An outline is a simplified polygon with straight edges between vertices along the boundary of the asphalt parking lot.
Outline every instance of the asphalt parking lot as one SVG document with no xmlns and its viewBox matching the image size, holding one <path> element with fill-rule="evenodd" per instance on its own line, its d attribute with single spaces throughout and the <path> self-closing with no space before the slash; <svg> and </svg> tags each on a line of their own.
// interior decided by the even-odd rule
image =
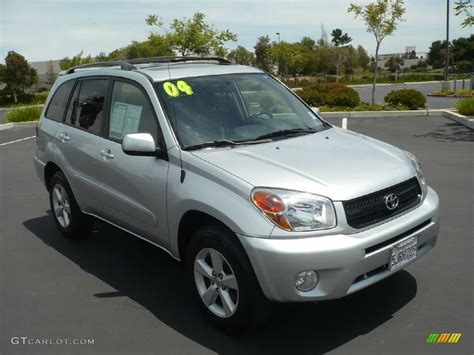
<svg viewBox="0 0 474 355">
<path fill-rule="evenodd" d="M 269 353 L 304 354 L 332 353 L 337 354 L 369 353 L 380 354 L 444 353 L 473 354 L 473 261 L 474 131 L 442 117 L 349 119 L 349 129 L 392 143 L 415 154 L 420 159 L 429 183 L 440 194 L 442 221 L 437 247 L 429 254 L 393 276 L 373 286 L 342 299 L 315 304 L 293 304 L 277 305 L 269 324 L 257 334 L 236 339 L 223 334 L 204 322 L 189 296 L 180 266 L 163 251 L 112 227 L 97 223 L 93 236 L 85 241 L 72 241 L 61 238 L 50 215 L 47 193 L 36 176 L 32 162 L 35 146 L 34 138 L 10 144 L 3 143 L 34 136 L 34 127 L 0 131 L 0 354 L 30 353 L 151 354 Z M 23 337 L 34 339 L 94 339 L 94 345 L 32 345 L 12 344 L 12 337 Z M 463 333 L 458 344 L 425 344 L 428 334 L 442 332 Z M 355 161 L 366 157 L 354 156 Z M 330 120 L 338 125 L 341 120 Z"/>
</svg>

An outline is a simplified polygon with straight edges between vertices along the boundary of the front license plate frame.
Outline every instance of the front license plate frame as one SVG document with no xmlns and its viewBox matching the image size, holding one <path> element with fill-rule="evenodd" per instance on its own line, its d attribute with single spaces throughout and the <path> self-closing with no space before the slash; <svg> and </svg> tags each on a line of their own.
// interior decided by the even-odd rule
<svg viewBox="0 0 474 355">
<path fill-rule="evenodd" d="M 418 254 L 418 240 L 417 236 L 412 236 L 403 240 L 392 246 L 390 254 L 389 265 L 389 270 L 391 271 L 399 269 L 406 265 L 417 258 Z"/>
</svg>

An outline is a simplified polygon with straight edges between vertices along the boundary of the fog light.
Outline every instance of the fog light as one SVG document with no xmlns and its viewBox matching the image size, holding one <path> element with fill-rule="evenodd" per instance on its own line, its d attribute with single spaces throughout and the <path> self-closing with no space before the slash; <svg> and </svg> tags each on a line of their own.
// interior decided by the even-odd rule
<svg viewBox="0 0 474 355">
<path fill-rule="evenodd" d="M 318 282 L 318 276 L 317 272 L 313 271 L 305 271 L 298 273 L 295 278 L 295 285 L 297 289 L 303 292 L 307 292 L 315 288 Z"/>
</svg>

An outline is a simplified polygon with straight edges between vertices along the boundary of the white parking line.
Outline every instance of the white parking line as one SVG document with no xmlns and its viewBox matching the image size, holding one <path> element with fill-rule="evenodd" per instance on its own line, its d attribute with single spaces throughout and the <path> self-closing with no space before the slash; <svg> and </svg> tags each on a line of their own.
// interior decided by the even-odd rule
<svg viewBox="0 0 474 355">
<path fill-rule="evenodd" d="M 23 139 L 18 139 L 16 140 L 3 143 L 0 143 L 0 146 L 3 146 L 19 142 L 31 139 L 37 137 L 35 136 L 29 136 L 31 137 L 21 138 Z"/>
</svg>

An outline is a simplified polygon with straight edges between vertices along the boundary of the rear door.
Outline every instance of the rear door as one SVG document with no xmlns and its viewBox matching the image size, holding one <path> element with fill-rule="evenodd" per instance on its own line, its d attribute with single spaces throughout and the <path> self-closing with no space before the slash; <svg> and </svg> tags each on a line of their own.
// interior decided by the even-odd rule
<svg viewBox="0 0 474 355">
<path fill-rule="evenodd" d="M 60 124 L 56 133 L 57 145 L 56 158 L 60 163 L 66 175 L 81 209 L 86 212 L 95 213 L 100 212 L 98 194 L 99 190 L 98 175 L 98 167 L 99 147 L 103 139 L 100 135 L 104 126 L 107 94 L 110 80 L 105 77 L 89 77 L 78 80 L 71 98 L 64 122 Z"/>
<path fill-rule="evenodd" d="M 99 147 L 100 173 L 99 171 L 101 205 L 103 206 L 103 214 L 106 219 L 128 230 L 145 237 L 165 247 L 169 244 L 166 229 L 166 186 L 169 164 L 166 158 L 160 158 L 152 156 L 133 156 L 125 154 L 122 149 L 121 143 L 124 136 L 130 133 L 148 133 L 152 135 L 157 145 L 166 153 L 166 149 L 155 112 L 144 88 L 134 81 L 116 78 L 112 84 L 108 124 L 104 134 L 106 138 Z"/>
</svg>

